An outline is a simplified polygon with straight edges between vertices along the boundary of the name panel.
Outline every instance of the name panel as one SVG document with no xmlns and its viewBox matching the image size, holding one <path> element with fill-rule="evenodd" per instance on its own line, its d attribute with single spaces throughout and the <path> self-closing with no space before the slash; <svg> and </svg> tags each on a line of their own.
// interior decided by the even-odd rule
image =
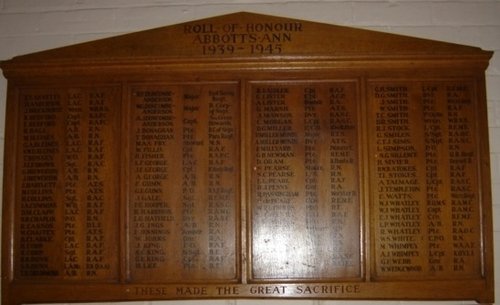
<svg viewBox="0 0 500 305">
<path fill-rule="evenodd" d="M 251 279 L 256 280 L 283 279 L 307 279 L 360 278 L 362 270 L 360 240 L 361 224 L 359 184 L 358 111 L 358 85 L 356 81 L 276 82 L 255 82 L 249 86 L 252 124 L 251 131 L 251 197 L 250 202 L 251 240 Z"/>
<path fill-rule="evenodd" d="M 15 275 L 15 280 L 41 279 L 48 280 L 116 280 L 118 275 L 119 225 L 119 176 L 118 139 L 116 135 L 120 122 L 120 103 L 116 103 L 120 96 L 120 90 L 112 87 L 72 87 L 68 88 L 24 88 L 19 90 L 19 132 L 16 193 Z"/>
<path fill-rule="evenodd" d="M 235 83 L 137 85 L 130 88 L 131 116 L 129 234 L 129 271 L 131 280 L 141 282 L 175 282 L 222 280 L 231 281 L 237 278 L 239 223 L 237 219 L 239 208 L 239 85 Z"/>
<path fill-rule="evenodd" d="M 370 143 L 372 197 L 372 220 L 376 228 L 373 233 L 375 274 L 377 278 L 384 279 L 399 277 L 428 279 L 437 278 L 481 278 L 482 272 L 480 205 L 479 201 L 477 135 L 476 126 L 473 122 L 476 116 L 475 87 L 471 81 L 412 81 L 372 82 L 368 86 L 369 104 L 369 128 L 372 132 Z"/>
</svg>

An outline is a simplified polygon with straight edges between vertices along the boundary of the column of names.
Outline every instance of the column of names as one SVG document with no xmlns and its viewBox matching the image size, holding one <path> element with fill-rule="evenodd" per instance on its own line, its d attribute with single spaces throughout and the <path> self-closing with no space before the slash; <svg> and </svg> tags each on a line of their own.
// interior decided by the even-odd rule
<svg viewBox="0 0 500 305">
<path fill-rule="evenodd" d="M 132 87 L 132 116 L 135 141 L 131 146 L 133 155 L 130 163 L 133 189 L 130 210 L 130 224 L 133 240 L 130 254 L 132 261 L 129 267 L 131 271 L 131 280 L 144 282 L 205 281 L 236 278 L 236 228 L 237 224 L 236 217 L 238 199 L 238 117 L 237 90 L 233 84 L 166 84 Z"/>
<path fill-rule="evenodd" d="M 287 262 L 293 262 L 292 256 L 296 255 L 293 250 L 293 241 L 294 237 L 289 230 L 296 226 L 296 207 L 301 195 L 299 189 L 294 188 L 293 184 L 298 175 L 292 162 L 297 155 L 295 147 L 299 140 L 297 132 L 294 128 L 294 117 L 287 101 L 290 89 L 285 86 L 259 86 L 254 88 L 252 101 L 254 108 L 255 125 L 253 143 L 253 152 L 254 160 L 252 164 L 253 176 L 253 195 L 252 210 L 253 216 L 252 225 L 253 229 L 252 236 L 254 240 L 253 249 L 255 257 L 261 256 L 263 260 L 262 265 L 254 264 L 254 272 L 264 274 L 273 273 L 277 277 L 283 277 L 292 274 L 293 265 Z"/>
<path fill-rule="evenodd" d="M 104 177 L 106 173 L 117 169 L 118 160 L 108 161 L 110 155 L 114 155 L 117 144 L 116 138 L 111 138 L 112 131 L 118 122 L 119 108 L 113 108 L 117 90 L 110 88 L 59 88 L 57 89 L 32 89 L 21 95 L 23 101 L 21 109 L 25 114 L 22 122 L 24 138 L 22 153 L 21 180 L 21 224 L 18 262 L 21 267 L 19 277 L 24 278 L 41 276 L 54 279 L 60 277 L 73 280 L 106 280 L 115 279 L 117 275 L 117 260 L 118 244 L 108 244 L 112 240 L 117 240 L 118 228 L 111 228 L 105 225 L 105 219 L 118 219 L 117 177 Z"/>
<path fill-rule="evenodd" d="M 47 251 L 56 245 L 57 239 L 56 233 L 57 227 L 56 218 L 57 210 L 61 208 L 57 201 L 57 186 L 59 179 L 58 161 L 61 155 L 61 140 L 56 136 L 56 131 L 60 126 L 63 99 L 59 92 L 40 92 L 24 93 L 20 98 L 22 117 L 22 123 L 21 127 L 22 139 L 20 144 L 21 160 L 20 170 L 21 174 L 19 185 L 20 189 L 19 218 L 18 224 L 19 240 L 19 254 L 16 258 L 18 266 L 18 277 L 57 277 L 62 273 L 52 254 Z"/>
<path fill-rule="evenodd" d="M 378 236 L 377 255 L 377 273 L 382 275 L 401 276 L 420 276 L 426 267 L 424 248 L 421 242 L 421 237 L 425 235 L 422 219 L 424 211 L 421 201 L 422 186 L 419 169 L 420 161 L 418 136 L 419 132 L 415 124 L 417 118 L 414 114 L 417 109 L 412 103 L 411 96 L 411 88 L 405 84 L 377 84 L 372 87 L 372 101 L 374 125 L 370 130 L 375 130 L 374 147 L 375 178 L 371 184 L 374 189 L 373 208 L 376 212 L 376 236 Z"/>
<path fill-rule="evenodd" d="M 133 153 L 135 174 L 132 181 L 134 187 L 132 213 L 132 237 L 131 241 L 134 245 L 133 260 L 133 268 L 137 270 L 156 269 L 167 260 L 168 254 L 165 244 L 171 233 L 170 224 L 174 219 L 170 200 L 164 193 L 164 188 L 169 182 L 169 170 L 171 166 L 170 161 L 166 156 L 169 144 L 177 140 L 174 128 L 174 115 L 173 92 L 169 90 L 135 90 L 132 94 L 137 100 L 134 105 L 136 126 L 134 148 Z"/>
<path fill-rule="evenodd" d="M 358 160 L 358 130 L 355 123 L 357 118 L 356 89 L 355 82 L 347 81 L 331 82 L 302 82 L 255 84 L 252 90 L 253 142 L 252 177 L 252 225 L 253 277 L 266 279 L 304 277 L 309 278 L 356 278 L 361 274 L 359 236 L 354 232 L 360 232 L 360 218 Z"/>
<path fill-rule="evenodd" d="M 409 277 L 428 278 L 439 278 L 481 276 L 481 258 L 478 254 L 480 247 L 476 241 L 480 239 L 479 230 L 480 225 L 478 196 L 477 157 L 475 138 L 475 126 L 471 123 L 475 114 L 472 99 L 473 92 L 470 83 L 446 81 L 423 82 L 382 82 L 372 84 L 370 97 L 373 117 L 368 130 L 374 130 L 375 136 L 371 141 L 372 165 L 373 174 L 372 187 L 374 218 L 377 229 L 374 233 L 377 277 Z"/>
</svg>

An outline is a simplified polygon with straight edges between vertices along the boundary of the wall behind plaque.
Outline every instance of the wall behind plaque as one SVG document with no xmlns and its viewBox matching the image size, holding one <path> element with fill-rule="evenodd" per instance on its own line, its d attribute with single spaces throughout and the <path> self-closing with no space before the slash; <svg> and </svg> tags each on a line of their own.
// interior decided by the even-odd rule
<svg viewBox="0 0 500 305">
<path fill-rule="evenodd" d="M 500 17 L 500 0 L 435 0 L 337 1 L 333 0 L 285 1 L 274 3 L 269 0 L 144 0 L 140 1 L 132 0 L 0 0 L 0 59 L 9 59 L 14 56 L 106 37 L 239 11 L 247 11 L 376 30 L 476 46 L 496 52 L 490 63 L 486 78 L 487 84 L 492 181 L 494 212 L 496 293 L 499 301 L 500 287 Z M 302 300 L 298 301 L 276 300 L 213 300 L 209 301 L 182 301 L 154 302 L 153 305 L 248 305 L 253 304 L 276 305 L 333 305 L 374 304 L 374 301 L 318 301 Z M 1 76 L 0 84 L 0 172 L 3 172 L 3 153 L 5 114 L 6 80 Z M 424 305 L 428 302 L 392 302 L 376 302 L 386 304 Z M 472 300 L 460 302 L 431 302 L 437 304 L 457 305 L 472 304 Z"/>
</svg>

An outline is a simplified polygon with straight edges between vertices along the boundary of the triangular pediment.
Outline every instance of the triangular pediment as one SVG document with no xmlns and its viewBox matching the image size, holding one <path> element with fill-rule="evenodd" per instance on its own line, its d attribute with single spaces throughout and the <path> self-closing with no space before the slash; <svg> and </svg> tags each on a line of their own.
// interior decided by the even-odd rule
<svg viewBox="0 0 500 305">
<path fill-rule="evenodd" d="M 132 33 L 16 57 L 11 62 L 69 61 L 90 60 L 122 61 L 128 59 L 162 59 L 207 58 L 298 57 L 309 56 L 335 58 L 365 58 L 422 56 L 481 55 L 490 54 L 479 48 L 360 29 L 252 13 L 241 12 Z"/>
</svg>

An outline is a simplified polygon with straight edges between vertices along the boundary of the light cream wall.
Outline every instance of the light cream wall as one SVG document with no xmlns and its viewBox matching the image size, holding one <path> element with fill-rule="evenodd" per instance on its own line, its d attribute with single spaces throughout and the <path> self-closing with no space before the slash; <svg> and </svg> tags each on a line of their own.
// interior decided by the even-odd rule
<svg viewBox="0 0 500 305">
<path fill-rule="evenodd" d="M 496 291 L 500 294 L 500 110 L 500 1 L 476 0 L 429 0 L 347 1 L 321 0 L 312 1 L 228 0 L 79 0 L 0 0 L 0 60 L 9 59 L 14 56 L 106 37 L 239 11 L 248 11 L 335 24 L 372 29 L 477 46 L 498 52 L 494 57 L 487 72 L 487 80 L 491 161 L 493 190 L 496 269 Z M 282 300 L 263 301 L 259 300 L 218 300 L 212 301 L 185 301 L 153 302 L 159 305 L 248 305 L 252 304 L 273 305 L 395 304 L 473 304 L 473 301 L 453 302 L 426 302 L 320 301 L 302 300 L 298 301 Z M 3 157 L 3 141 L 5 113 L 6 80 L 0 76 L 0 153 Z M 149 301 L 129 304 L 149 305 Z"/>
</svg>

